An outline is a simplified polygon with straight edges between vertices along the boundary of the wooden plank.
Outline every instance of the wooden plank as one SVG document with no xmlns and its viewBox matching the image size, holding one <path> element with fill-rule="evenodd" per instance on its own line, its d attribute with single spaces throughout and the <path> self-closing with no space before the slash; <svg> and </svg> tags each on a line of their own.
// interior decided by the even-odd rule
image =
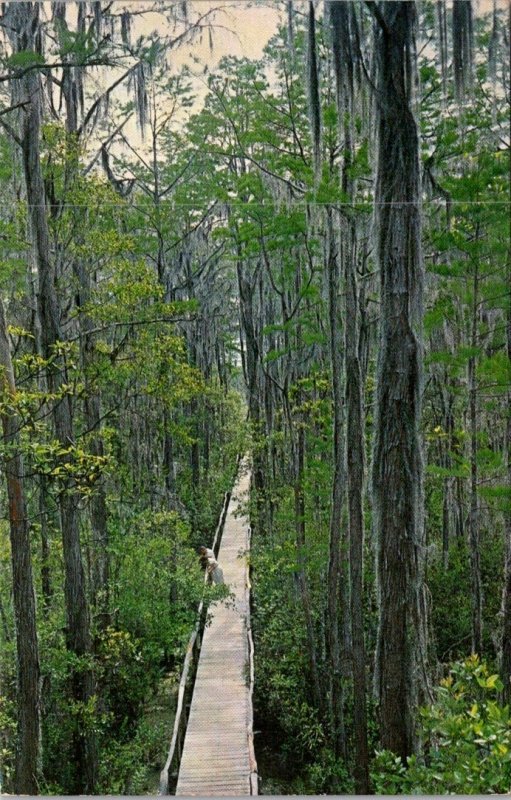
<svg viewBox="0 0 511 800">
<path fill-rule="evenodd" d="M 194 650 L 198 645 L 203 603 L 201 599 L 197 614 L 196 623 L 188 644 L 178 691 L 178 701 L 174 723 L 171 743 L 166 762 L 160 776 L 159 795 L 168 794 L 169 786 L 169 774 L 172 766 L 179 753 L 180 734 L 185 724 L 184 704 L 188 675 L 194 655 Z M 215 533 L 211 549 L 215 550 L 221 531 L 222 531 L 230 502 L 231 493 L 227 492 L 225 496 L 221 514 Z"/>
<path fill-rule="evenodd" d="M 242 796 L 254 793 L 254 760 L 251 741 L 252 729 L 251 654 L 249 648 L 249 611 L 246 555 L 249 549 L 249 528 L 247 518 L 234 516 L 239 500 L 245 500 L 249 485 L 249 475 L 245 472 L 237 482 L 227 513 L 218 560 L 234 598 L 213 607 L 211 624 L 205 628 L 179 771 L 176 796 Z"/>
</svg>

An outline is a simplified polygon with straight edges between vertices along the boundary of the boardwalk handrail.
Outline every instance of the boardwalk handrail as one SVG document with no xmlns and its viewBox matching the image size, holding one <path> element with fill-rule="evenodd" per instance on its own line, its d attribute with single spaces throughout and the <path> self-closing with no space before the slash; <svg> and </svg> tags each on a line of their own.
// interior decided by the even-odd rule
<svg viewBox="0 0 511 800">
<path fill-rule="evenodd" d="M 254 646 L 252 632 L 250 602 L 250 592 L 251 588 L 250 573 L 250 563 L 247 557 L 246 566 L 246 591 L 248 595 L 247 600 L 247 615 L 246 620 L 249 651 L 249 715 L 247 729 L 249 754 L 250 768 L 250 795 L 258 795 L 258 771 L 254 745 L 253 716 L 253 696 L 255 679 Z M 250 551 L 251 537 L 251 529 L 249 526 L 248 533 L 248 546 Z"/>
<path fill-rule="evenodd" d="M 188 643 L 178 691 L 178 700 L 171 742 L 166 762 L 160 774 L 159 795 L 169 795 L 169 784 L 171 771 L 176 757 L 180 759 L 180 743 L 183 732 L 186 727 L 185 703 L 184 702 L 190 669 L 193 663 L 197 661 L 198 652 L 200 648 L 199 639 L 199 634 L 204 625 L 204 598 L 202 598 L 198 607 L 195 625 Z M 220 537 L 223 529 L 231 496 L 231 490 L 225 493 L 222 509 L 211 548 L 217 554 Z M 207 582 L 208 576 L 206 571 L 203 582 Z"/>
</svg>

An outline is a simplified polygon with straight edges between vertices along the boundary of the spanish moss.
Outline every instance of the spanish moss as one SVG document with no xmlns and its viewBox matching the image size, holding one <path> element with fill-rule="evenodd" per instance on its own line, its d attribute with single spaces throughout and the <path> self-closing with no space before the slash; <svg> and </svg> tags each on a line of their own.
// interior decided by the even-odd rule
<svg viewBox="0 0 511 800">
<path fill-rule="evenodd" d="M 436 5 L 437 33 L 441 80 L 442 84 L 442 93 L 444 101 L 447 99 L 447 81 L 448 61 L 447 25 L 445 0 L 437 0 Z"/>
<path fill-rule="evenodd" d="M 92 13 L 94 25 L 94 30 L 98 43 L 102 35 L 103 25 L 103 17 L 101 4 L 101 0 L 93 0 L 92 5 Z"/>
<path fill-rule="evenodd" d="M 149 796 L 163 794 L 234 790 L 263 796 L 506 793 L 511 785 L 511 729 L 505 731 L 511 686 L 511 478 L 509 253 L 507 247 L 508 0 L 478 0 L 471 4 L 446 0 L 283 0 L 266 12 L 258 2 L 220 4 L 193 0 L 0 0 L 0 424 L 0 795 Z M 500 746 L 490 751 L 466 734 L 466 718 Z M 215 754 L 206 764 L 200 756 L 214 741 Z M 242 500 L 235 525 L 228 504 Z M 240 453 L 243 488 L 235 488 Z"/>
<path fill-rule="evenodd" d="M 137 120 L 142 137 L 144 136 L 145 127 L 147 122 L 148 100 L 146 85 L 146 73 L 144 63 L 141 61 L 135 68 L 130 76 L 129 85 L 133 87 L 134 100 Z"/>
<path fill-rule="evenodd" d="M 131 15 L 128 11 L 124 11 L 121 15 L 121 38 L 124 45 L 130 46 L 131 42 Z"/>
</svg>

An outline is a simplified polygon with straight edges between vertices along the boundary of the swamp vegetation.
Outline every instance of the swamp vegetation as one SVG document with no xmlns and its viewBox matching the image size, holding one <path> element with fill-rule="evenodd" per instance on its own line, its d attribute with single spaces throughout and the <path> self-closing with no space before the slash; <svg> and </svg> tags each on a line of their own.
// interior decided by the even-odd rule
<svg viewBox="0 0 511 800">
<path fill-rule="evenodd" d="M 229 25 L 228 13 L 211 3 L 105 0 L 4 2 L 0 19 L 0 415 L 2 419 L 0 507 L 0 791 L 30 794 L 148 794 L 169 742 L 176 682 L 204 587 L 195 548 L 210 543 L 240 453 L 250 454 L 256 747 L 263 793 L 507 793 L 511 787 L 511 327 L 509 13 L 500 0 L 473 8 L 470 0 L 276 2 L 280 23 L 256 60 L 229 55 L 215 60 L 215 35 Z M 192 58 L 196 44 L 210 40 L 211 65 Z"/>
</svg>

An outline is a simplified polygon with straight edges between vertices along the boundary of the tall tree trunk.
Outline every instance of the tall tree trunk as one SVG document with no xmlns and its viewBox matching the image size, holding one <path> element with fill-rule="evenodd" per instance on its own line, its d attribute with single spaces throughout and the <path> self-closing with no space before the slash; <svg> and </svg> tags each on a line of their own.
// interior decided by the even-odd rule
<svg viewBox="0 0 511 800">
<path fill-rule="evenodd" d="M 362 376 L 359 354 L 360 346 L 359 338 L 360 320 L 357 278 L 357 239 L 356 220 L 350 216 L 347 221 L 342 239 L 341 257 L 345 284 L 345 365 L 347 429 L 347 472 L 351 631 L 353 691 L 354 763 L 355 792 L 365 795 L 369 790 L 369 758 L 367 738 L 366 679 L 363 603 L 364 525 L 363 514 L 364 452 L 364 426 Z M 357 24 L 352 5 L 337 1 L 331 5 L 332 42 L 340 138 L 343 155 L 341 174 L 341 187 L 345 196 L 354 197 L 356 186 L 352 174 L 354 147 L 354 109 L 355 87 L 353 41 L 356 36 Z"/>
<path fill-rule="evenodd" d="M 453 0 L 452 11 L 453 67 L 455 82 L 455 88 L 457 97 L 462 100 L 470 86 L 473 60 L 473 25 L 471 0 Z"/>
<path fill-rule="evenodd" d="M 501 606 L 503 621 L 501 648 L 501 674 L 504 685 L 503 692 L 503 703 L 511 703 L 511 507 L 508 505 L 505 511 L 505 552 L 504 581 Z M 507 480 L 509 492 L 511 493 L 511 389 L 508 393 L 508 403 L 506 429 L 507 466 Z M 506 331 L 508 367 L 511 371 L 511 303 L 507 309 Z M 508 261 L 507 265 L 508 285 L 511 285 L 511 246 L 508 251 Z M 511 19 L 511 7 L 510 9 L 510 21 Z"/>
<path fill-rule="evenodd" d="M 442 565 L 444 572 L 448 572 L 449 562 L 450 530 L 450 502 L 451 492 L 450 488 L 451 484 L 451 479 L 447 476 L 443 481 L 442 519 Z"/>
<path fill-rule="evenodd" d="M 193 421 L 194 433 L 194 437 L 190 449 L 190 462 L 193 491 L 198 501 L 198 496 L 201 474 L 200 451 L 199 433 L 200 429 L 199 422 L 199 405 L 197 399 L 193 398 L 190 403 L 190 414 Z"/>
<path fill-rule="evenodd" d="M 451 521 L 453 518 L 453 503 L 454 481 L 453 476 L 447 476 L 443 482 L 442 530 L 442 563 L 444 571 L 448 571 L 451 533 Z M 446 437 L 444 444 L 444 450 L 443 463 L 446 470 L 452 469 L 452 458 L 451 453 L 453 448 L 454 426 L 453 401 L 453 395 L 448 382 L 447 374 L 444 373 L 444 379 L 445 385 L 440 389 L 443 400 L 443 425 Z"/>
<path fill-rule="evenodd" d="M 43 354 L 48 361 L 48 387 L 51 392 L 58 395 L 66 381 L 65 361 L 57 355 L 56 347 L 61 340 L 60 327 L 60 310 L 56 290 L 55 269 L 50 256 L 51 250 L 46 211 L 46 198 L 40 158 L 40 126 L 42 115 L 42 87 L 38 70 L 30 70 L 20 80 L 20 89 L 26 104 L 23 114 L 21 137 L 25 181 L 34 256 L 39 282 L 37 299 Z M 78 522 L 77 499 L 71 487 L 60 493 L 60 510 L 65 577 L 66 641 L 68 649 L 79 657 L 87 656 L 91 650 L 88 608 Z M 74 735 L 76 770 L 74 792 L 94 791 L 97 763 L 94 733 L 77 729 Z M 11 34 L 16 52 L 37 49 L 36 36 L 39 24 L 37 3 L 21 2 L 11 5 L 10 11 L 15 33 Z M 53 416 L 57 439 L 66 450 L 74 442 L 71 397 L 65 393 L 62 398 L 54 403 Z M 94 684 L 91 670 L 75 669 L 72 680 L 74 698 L 86 704 L 94 693 Z"/>
<path fill-rule="evenodd" d="M 104 456 L 104 447 L 101 435 L 101 398 L 91 373 L 94 367 L 95 351 L 94 322 L 84 310 L 89 302 L 91 294 L 91 280 L 83 261 L 76 260 L 73 265 L 79 288 L 78 292 L 79 320 L 81 339 L 82 366 L 88 383 L 84 403 L 84 418 L 86 429 L 92 436 L 90 447 L 91 454 L 100 458 Z M 92 601 L 100 627 L 106 627 L 109 621 L 108 610 L 108 577 L 109 573 L 108 552 L 107 508 L 104 482 L 101 478 L 91 499 L 90 512 L 93 545 L 92 558 L 92 583 L 91 587 Z M 80 71 L 67 66 L 63 68 L 62 87 L 66 113 L 66 128 L 70 150 L 66 167 L 65 187 L 71 187 L 76 179 L 77 165 L 74 152 L 79 134 L 78 129 L 79 101 L 81 86 L 81 78 Z M 53 2 L 54 17 L 59 20 L 59 35 L 61 36 L 67 28 L 65 3 Z"/>
<path fill-rule="evenodd" d="M 40 523 L 40 533 L 41 555 L 40 562 L 43 614 L 47 617 L 51 608 L 53 593 L 50 559 L 51 555 L 51 544 L 50 535 L 51 527 L 50 520 L 55 527 L 54 517 L 55 513 L 54 503 L 51 502 L 48 483 L 48 477 L 42 473 L 38 477 L 38 503 Z M 33 350 L 35 356 L 42 357 L 42 349 L 40 323 L 37 312 L 36 279 L 30 281 L 30 297 L 33 310 L 31 329 L 34 333 Z M 45 374 L 42 370 L 38 377 L 38 390 L 43 393 L 47 392 L 47 383 Z M 47 675 L 44 680 L 49 680 Z M 41 695 L 44 697 L 44 690 Z"/>
<path fill-rule="evenodd" d="M 301 388 L 298 382 L 296 400 L 298 408 L 295 425 L 290 418 L 290 434 L 293 440 L 292 448 L 294 465 L 295 524 L 298 570 L 298 581 L 307 635 L 308 655 L 312 685 L 312 698 L 317 709 L 321 712 L 324 707 L 319 678 L 317 647 L 311 595 L 307 567 L 306 544 L 306 514 L 305 495 L 306 437 L 305 422 L 302 416 L 301 406 L 303 401 Z M 293 364 L 291 380 L 299 382 L 302 374 L 300 360 L 303 356 L 302 324 L 298 321 L 295 341 L 298 364 Z M 295 287 L 296 297 L 300 297 L 301 289 L 301 272 L 299 264 L 296 271 Z M 283 316 L 287 322 L 287 310 Z"/>
<path fill-rule="evenodd" d="M 471 325 L 471 345 L 473 352 L 469 359 L 468 366 L 469 412 L 470 446 L 470 506 L 468 522 L 468 530 L 471 573 L 472 633 L 472 652 L 482 655 L 482 587 L 480 553 L 480 540 L 479 507 L 477 489 L 478 476 L 477 455 L 478 446 L 477 441 L 477 398 L 476 359 L 474 351 L 477 346 L 477 322 L 478 300 L 478 267 L 476 262 L 474 268 L 472 314 Z"/>
<path fill-rule="evenodd" d="M 53 594 L 50 564 L 50 542 L 48 521 L 49 517 L 48 498 L 47 477 L 43 474 L 39 476 L 39 503 L 40 525 L 41 549 L 41 583 L 44 615 L 48 616 L 50 610 Z"/>
<path fill-rule="evenodd" d="M 374 525 L 376 535 L 379 618 L 375 677 L 380 717 L 381 745 L 406 759 L 415 749 L 414 727 L 418 700 L 418 673 L 424 654 L 425 639 L 423 553 L 424 544 L 422 447 L 420 434 L 421 396 L 423 379 L 422 322 L 423 269 L 421 246 L 419 139 L 412 103 L 413 66 L 412 55 L 416 8 L 414 2 L 381 2 L 371 7 L 375 15 L 375 50 L 377 61 L 378 158 L 375 202 L 378 215 L 378 258 L 381 284 L 380 343 L 378 359 L 372 482 Z"/>
<path fill-rule="evenodd" d="M 195 530 L 198 524 L 198 519 L 199 495 L 201 475 L 199 403 L 197 397 L 193 397 L 189 404 L 189 413 L 192 424 L 192 441 L 190 446 L 189 459 L 192 487 L 193 505 L 191 517 L 192 529 Z M 196 331 L 191 330 L 188 340 L 188 348 L 191 365 L 198 368 L 197 354 Z M 189 297 L 192 297 L 192 285 L 190 280 L 189 287 Z"/>
<path fill-rule="evenodd" d="M 358 337 L 359 325 L 358 296 L 356 270 L 356 236 L 354 221 L 350 221 L 345 237 L 346 297 L 346 310 L 345 319 L 347 438 L 349 443 L 347 459 L 348 511 L 349 522 L 352 648 L 353 656 L 353 717 L 355 752 L 354 761 L 355 790 L 357 794 L 367 794 L 369 790 L 369 757 L 367 737 L 366 676 L 366 655 L 364 638 L 363 589 L 364 539 L 363 491 L 364 477 L 364 423 L 362 386 Z"/>
<path fill-rule="evenodd" d="M 162 229 L 161 199 L 160 186 L 160 170 L 158 144 L 158 124 L 155 92 L 153 83 L 152 100 L 151 134 L 152 152 L 152 168 L 153 186 L 154 224 L 158 245 L 156 262 L 159 282 L 163 289 L 165 302 L 170 303 L 172 299 L 171 281 L 165 251 L 165 241 Z M 171 412 L 165 405 L 162 412 L 163 420 L 163 467 L 167 502 L 170 509 L 177 510 L 178 504 L 175 481 L 174 464 L 174 445 L 173 436 L 170 429 L 171 425 Z M 176 595 L 176 583 L 172 581 L 170 594 L 173 599 Z"/>
<path fill-rule="evenodd" d="M 8 619 L 1 595 L 0 596 L 0 618 L 2 626 L 2 630 L 3 636 L 6 642 L 11 642 L 12 640 L 9 621 Z"/>
<path fill-rule="evenodd" d="M 238 287 L 240 302 L 240 321 L 245 343 L 245 375 L 248 398 L 248 408 L 249 418 L 256 441 L 252 456 L 253 467 L 252 478 L 255 494 L 257 514 L 254 527 L 259 532 L 265 532 L 265 500 L 264 457 L 260 443 L 256 439 L 262 434 L 263 415 L 260 396 L 260 356 L 256 322 L 254 310 L 255 276 L 247 276 L 244 268 L 240 246 L 238 246 L 237 269 Z"/>
<path fill-rule="evenodd" d="M 102 476 L 95 489 L 91 499 L 90 508 L 93 548 L 93 561 L 91 593 L 98 626 L 104 629 L 109 623 L 109 577 L 110 567 L 108 551 L 108 513 L 104 480 Z M 89 446 L 91 455 L 100 458 L 104 458 L 104 446 L 101 431 L 101 401 L 99 391 L 94 387 L 90 387 L 84 402 L 84 413 L 86 428 L 93 434 Z"/>
<path fill-rule="evenodd" d="M 346 579 L 348 569 L 342 569 L 341 561 L 346 562 L 347 556 L 342 540 L 342 512 L 346 480 L 345 460 L 344 401 L 342 387 L 343 353 L 340 331 L 339 294 L 339 270 L 337 249 L 333 227 L 331 209 L 327 209 L 328 242 L 328 290 L 330 351 L 332 375 L 333 443 L 333 468 L 327 589 L 327 634 L 329 661 L 329 690 L 332 721 L 334 751 L 340 755 L 346 755 L 346 745 L 343 707 L 344 703 L 341 667 L 341 620 L 348 610 L 341 607 L 340 578 L 342 570 Z"/>
<path fill-rule="evenodd" d="M 163 463 L 167 501 L 172 510 L 176 507 L 176 492 L 174 463 L 174 442 L 172 434 L 170 431 L 171 421 L 171 414 L 168 408 L 164 406 L 163 412 L 164 446 Z"/>
<path fill-rule="evenodd" d="M 17 739 L 15 769 L 15 791 L 19 794 L 36 795 L 39 790 L 37 777 L 40 766 L 40 725 L 39 652 L 36 622 L 36 604 L 33 580 L 29 526 L 24 488 L 23 465 L 19 437 L 19 421 L 14 411 L 4 410 L 2 414 L 4 445 L 7 449 L 4 466 L 7 485 L 10 531 L 14 610 L 15 614 L 17 663 Z M 3 303 L 0 298 L 0 360 L 2 393 L 5 400 L 14 399 L 16 391 Z"/>
<path fill-rule="evenodd" d="M 295 510 L 295 523 L 298 569 L 298 580 L 301 600 L 305 621 L 307 635 L 308 655 L 312 685 L 312 698 L 317 709 L 321 710 L 322 706 L 313 618 L 312 605 L 306 568 L 306 535 L 304 483 L 305 469 L 305 432 L 303 423 L 299 422 L 299 427 L 296 438 L 295 457 L 295 483 L 294 488 Z"/>
<path fill-rule="evenodd" d="M 308 11 L 308 18 L 307 37 L 308 41 L 307 50 L 307 78 L 308 100 L 314 162 L 315 177 L 316 181 L 320 181 L 321 163 L 321 107 L 319 85 L 315 15 L 315 6 L 313 0 L 309 0 Z"/>
<path fill-rule="evenodd" d="M 83 263 L 75 262 L 74 268 L 79 284 L 78 292 L 80 313 L 79 319 L 81 338 L 82 364 L 86 382 L 86 390 L 83 407 L 85 427 L 90 436 L 90 454 L 98 458 L 103 458 L 105 453 L 101 429 L 101 395 L 94 378 L 95 348 L 94 322 L 84 309 L 90 301 L 91 293 L 91 280 Z M 108 540 L 108 513 L 104 480 L 102 476 L 94 489 L 90 504 L 90 516 L 92 532 L 92 574 L 91 597 L 99 628 L 105 628 L 109 622 L 109 571 Z"/>
</svg>

